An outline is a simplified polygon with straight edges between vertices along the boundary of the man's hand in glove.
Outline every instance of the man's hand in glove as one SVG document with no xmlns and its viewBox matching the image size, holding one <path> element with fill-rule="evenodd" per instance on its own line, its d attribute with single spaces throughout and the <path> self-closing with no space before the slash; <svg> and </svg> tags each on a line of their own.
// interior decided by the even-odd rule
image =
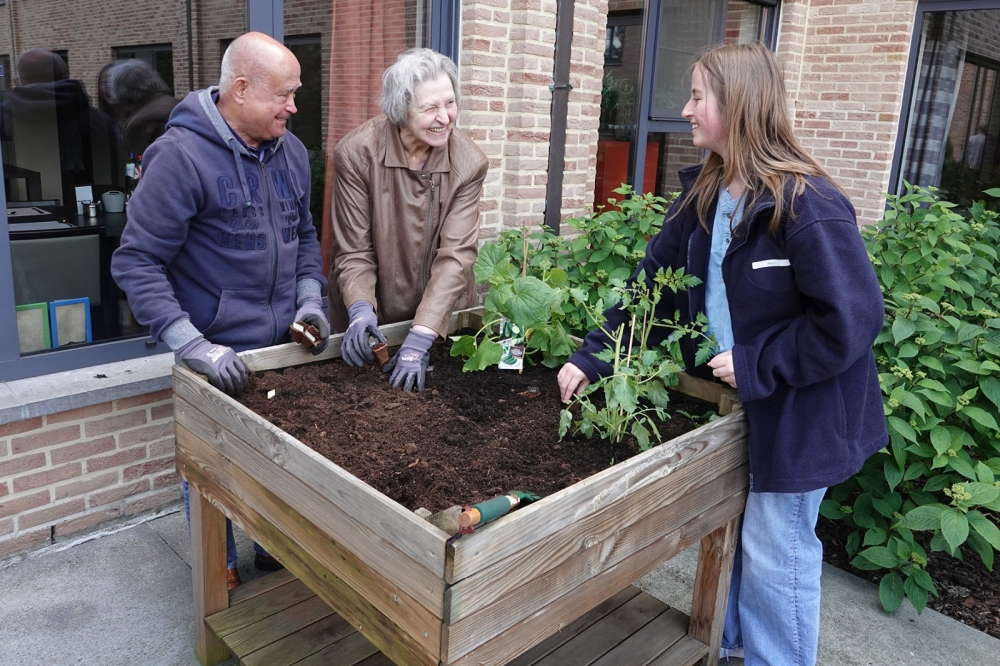
<svg viewBox="0 0 1000 666">
<path fill-rule="evenodd" d="M 358 301 L 349 307 L 349 325 L 342 342 L 341 353 L 343 359 L 347 365 L 358 367 L 373 363 L 375 359 L 368 341 L 370 335 L 385 344 L 386 339 L 378 327 L 377 318 L 373 306 L 366 301 Z"/>
<path fill-rule="evenodd" d="M 383 367 L 383 373 L 391 373 L 389 380 L 392 387 L 410 391 L 416 386 L 418 392 L 424 391 L 426 371 L 430 361 L 429 349 L 436 338 L 436 334 L 429 334 L 411 328 L 402 345 L 390 362 Z"/>
<path fill-rule="evenodd" d="M 319 332 L 319 341 L 311 349 L 312 355 L 319 355 L 327 346 L 329 341 L 330 327 L 326 314 L 323 310 L 321 298 L 312 296 L 303 298 L 296 313 L 294 321 L 301 322 L 315 327 Z"/>
<path fill-rule="evenodd" d="M 230 347 L 210 343 L 201 335 L 177 349 L 175 353 L 176 361 L 185 365 L 193 371 L 205 375 L 213 386 L 231 396 L 237 396 L 245 389 L 248 375 L 248 370 L 242 361 Z"/>
</svg>

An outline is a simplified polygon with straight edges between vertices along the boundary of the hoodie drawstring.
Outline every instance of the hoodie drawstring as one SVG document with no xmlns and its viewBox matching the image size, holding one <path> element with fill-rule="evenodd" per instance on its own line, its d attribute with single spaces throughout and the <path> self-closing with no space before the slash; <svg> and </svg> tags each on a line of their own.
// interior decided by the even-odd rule
<svg viewBox="0 0 1000 666">
<path fill-rule="evenodd" d="M 240 153 L 240 148 L 238 140 L 234 137 L 229 137 L 229 145 L 232 151 L 238 172 L 245 202 L 245 207 L 250 207 L 252 204 L 252 200 Z"/>
</svg>

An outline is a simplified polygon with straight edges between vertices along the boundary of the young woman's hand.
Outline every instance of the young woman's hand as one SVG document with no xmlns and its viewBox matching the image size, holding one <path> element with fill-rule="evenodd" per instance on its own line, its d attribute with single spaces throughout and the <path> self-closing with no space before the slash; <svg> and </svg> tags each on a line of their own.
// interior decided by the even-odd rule
<svg viewBox="0 0 1000 666">
<path fill-rule="evenodd" d="M 590 383 L 585 373 L 576 366 L 571 363 L 566 363 L 560 370 L 557 379 L 560 390 L 561 398 L 564 403 L 569 402 L 573 396 L 581 393 Z"/>
<path fill-rule="evenodd" d="M 735 388 L 737 387 L 732 351 L 728 350 L 717 355 L 710 360 L 708 364 L 713 370 L 713 375 Z"/>
</svg>

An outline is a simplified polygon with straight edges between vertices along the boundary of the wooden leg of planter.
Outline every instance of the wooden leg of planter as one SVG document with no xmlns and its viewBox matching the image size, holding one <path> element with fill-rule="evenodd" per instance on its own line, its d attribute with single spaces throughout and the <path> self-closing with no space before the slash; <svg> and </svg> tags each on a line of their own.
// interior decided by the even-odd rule
<svg viewBox="0 0 1000 666">
<path fill-rule="evenodd" d="M 709 646 L 708 654 L 700 663 L 704 666 L 717 664 L 722 638 L 733 563 L 740 522 L 740 517 L 736 517 L 700 540 L 700 552 L 695 579 L 689 635 Z"/>
<path fill-rule="evenodd" d="M 205 618 L 228 607 L 226 536 L 225 531 L 225 515 L 209 502 L 193 484 L 189 486 L 190 514 L 191 558 L 195 628 L 195 655 L 202 666 L 211 666 L 229 658 L 229 652 L 223 643 L 205 623 Z"/>
</svg>

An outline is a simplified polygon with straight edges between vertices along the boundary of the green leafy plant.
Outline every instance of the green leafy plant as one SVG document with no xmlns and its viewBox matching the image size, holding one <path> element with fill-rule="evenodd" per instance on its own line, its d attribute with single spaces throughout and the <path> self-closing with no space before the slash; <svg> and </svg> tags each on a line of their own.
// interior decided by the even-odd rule
<svg viewBox="0 0 1000 666">
<path fill-rule="evenodd" d="M 653 278 L 651 288 L 647 286 L 644 272 L 634 281 L 613 280 L 611 287 L 614 296 L 629 315 L 627 322 L 608 333 L 611 343 L 607 349 L 596 354 L 597 358 L 611 364 L 612 372 L 589 386 L 562 411 L 560 419 L 560 439 L 572 429 L 588 437 L 597 434 L 616 443 L 628 434 L 635 437 L 641 449 L 645 450 L 660 438 L 656 422 L 669 418 L 666 408 L 669 401 L 667 387 L 676 385 L 683 366 L 680 348 L 681 337 L 689 336 L 702 341 L 696 358 L 699 364 L 709 360 L 712 340 L 706 333 L 707 321 L 702 314 L 693 325 L 685 326 L 657 319 L 654 312 L 665 287 L 675 292 L 701 283 L 700 278 L 685 274 L 684 270 L 660 269 Z M 658 345 L 649 346 L 650 336 L 656 327 L 669 329 L 672 333 Z M 597 326 L 604 325 L 602 310 L 589 311 Z M 579 415 L 575 418 L 572 409 L 579 407 Z"/>
<path fill-rule="evenodd" d="M 490 289 L 484 304 L 483 326 L 476 334 L 453 337 L 451 356 L 468 356 L 463 371 L 481 370 L 500 362 L 504 350 L 497 339 L 500 335 L 499 325 L 503 317 L 510 320 L 524 336 L 526 353 L 540 352 L 542 364 L 552 368 L 561 364 L 576 348 L 562 323 L 561 303 L 567 297 L 566 272 L 552 265 L 539 270 L 539 277 L 527 274 L 527 266 L 516 267 L 503 245 L 489 242 L 481 249 L 474 268 L 478 282 L 490 284 Z M 529 244 L 527 229 L 523 229 L 523 247 Z"/>
<path fill-rule="evenodd" d="M 480 253 L 498 247 L 501 256 L 509 257 L 516 271 L 544 280 L 556 268 L 565 274 L 565 292 L 560 307 L 563 316 L 559 319 L 571 335 L 582 337 L 589 329 L 588 310 L 602 309 L 610 291 L 611 280 L 626 280 L 635 270 L 644 256 L 649 239 L 659 231 L 670 200 L 650 194 L 637 195 L 629 185 L 623 185 L 614 192 L 624 196 L 621 202 L 610 201 L 609 207 L 579 218 L 568 218 L 565 223 L 576 232 L 563 236 L 555 235 L 546 226 L 528 234 L 526 243 L 524 230 L 502 232 L 497 240 L 485 244 Z"/>
<path fill-rule="evenodd" d="M 874 346 L 891 444 L 869 459 L 859 474 L 832 490 L 820 509 L 825 517 L 845 521 L 853 530 L 846 545 L 854 566 L 864 570 L 888 570 L 881 578 L 878 594 L 885 610 L 897 609 L 905 598 L 920 612 L 937 589 L 926 570 L 927 553 L 914 533 L 927 532 L 929 548 L 961 559 L 963 545 L 978 555 L 991 571 L 1000 542 L 997 514 L 1000 510 L 1000 431 L 996 417 L 1000 402 L 1000 282 L 997 266 L 1000 226 L 997 213 L 978 201 L 963 216 L 953 204 L 940 200 L 935 189 L 907 185 L 905 194 L 888 196 L 889 206 L 879 227 L 863 231 L 868 251 L 881 284 L 886 304 L 886 323 Z M 1000 188 L 986 191 L 990 197 L 1000 197 Z"/>
</svg>

